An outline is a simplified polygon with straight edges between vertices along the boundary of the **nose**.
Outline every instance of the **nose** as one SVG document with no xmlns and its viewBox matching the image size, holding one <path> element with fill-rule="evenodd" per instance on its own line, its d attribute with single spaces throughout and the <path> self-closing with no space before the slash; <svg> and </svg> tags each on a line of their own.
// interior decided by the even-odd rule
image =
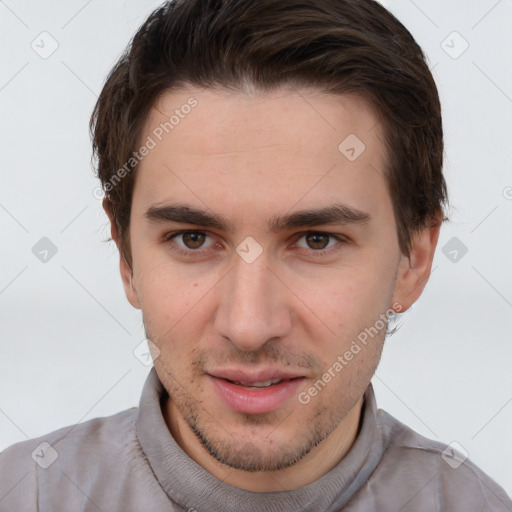
<svg viewBox="0 0 512 512">
<path fill-rule="evenodd" d="M 268 263 L 263 254 L 250 264 L 241 258 L 237 256 L 233 267 L 224 279 L 214 325 L 217 334 L 227 339 L 240 350 L 247 351 L 256 351 L 269 340 L 284 337 L 289 331 L 291 327 L 291 317 L 288 303 L 291 293 L 273 269 L 268 268 Z"/>
</svg>

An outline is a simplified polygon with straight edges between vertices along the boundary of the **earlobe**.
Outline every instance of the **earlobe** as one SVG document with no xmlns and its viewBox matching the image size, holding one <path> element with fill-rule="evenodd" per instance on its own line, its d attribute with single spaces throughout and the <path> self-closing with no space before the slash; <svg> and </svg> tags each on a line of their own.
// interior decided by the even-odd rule
<svg viewBox="0 0 512 512">
<path fill-rule="evenodd" d="M 397 274 L 393 299 L 393 303 L 398 303 L 402 307 L 400 312 L 404 312 L 408 309 L 417 301 L 426 285 L 430 276 L 433 259 L 438 240 L 441 222 L 437 221 L 432 225 L 424 228 L 413 236 L 412 246 L 409 256 L 402 255 Z"/>
</svg>

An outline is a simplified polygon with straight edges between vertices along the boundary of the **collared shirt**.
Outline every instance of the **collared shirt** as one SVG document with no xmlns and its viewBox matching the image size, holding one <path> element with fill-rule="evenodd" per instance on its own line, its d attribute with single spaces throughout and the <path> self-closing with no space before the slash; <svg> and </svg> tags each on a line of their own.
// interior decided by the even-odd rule
<svg viewBox="0 0 512 512">
<path fill-rule="evenodd" d="M 168 396 L 153 367 L 146 380 L 138 408 L 132 408 L 108 417 L 96 418 L 80 424 L 63 428 L 37 438 L 12 445 L 0 454 L 0 512 L 114 512 L 172 512 L 176 511 L 199 512 L 296 512 L 300 511 L 323 512 L 347 511 L 352 512 L 433 512 L 512 511 L 512 502 L 504 490 L 467 459 L 450 450 L 442 443 L 425 438 L 377 407 L 372 385 L 365 392 L 360 431 L 351 449 L 336 467 L 314 482 L 292 491 L 270 492 L 252 492 L 228 485 L 215 477 L 190 458 L 174 440 L 165 423 L 162 406 Z"/>
</svg>

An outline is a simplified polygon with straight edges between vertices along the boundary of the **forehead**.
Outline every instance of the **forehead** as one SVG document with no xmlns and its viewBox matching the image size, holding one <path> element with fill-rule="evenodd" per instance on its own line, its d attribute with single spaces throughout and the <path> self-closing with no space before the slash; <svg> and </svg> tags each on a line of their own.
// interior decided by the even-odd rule
<svg viewBox="0 0 512 512">
<path fill-rule="evenodd" d="M 329 200 L 339 202 L 345 196 L 356 202 L 387 192 L 383 177 L 385 160 L 382 128 L 372 104 L 359 96 L 327 94 L 315 89 L 282 88 L 269 93 L 229 91 L 221 89 L 199 89 L 192 86 L 161 94 L 148 115 L 139 144 L 151 143 L 152 148 L 141 161 L 137 170 L 136 195 L 147 204 L 185 196 L 198 206 L 213 204 L 228 207 L 230 203 L 240 209 L 256 200 L 267 209 L 276 203 L 291 207 L 301 200 L 302 206 Z M 235 193 L 225 195 L 230 190 Z"/>
<path fill-rule="evenodd" d="M 151 109 L 146 121 L 143 135 L 154 132 L 157 139 L 164 138 L 172 133 L 174 137 L 187 136 L 179 141 L 182 150 L 195 154 L 196 145 L 200 141 L 202 153 L 218 154 L 252 149 L 263 141 L 274 143 L 277 134 L 279 141 L 290 143 L 307 152 L 323 143 L 326 148 L 337 149 L 337 141 L 348 129 L 370 143 L 375 136 L 380 136 L 381 128 L 376 110 L 370 102 L 358 95 L 340 95 L 328 94 L 315 88 L 299 89 L 283 87 L 267 93 L 232 91 L 220 88 L 204 89 L 188 86 L 174 91 L 167 91 L 161 94 Z"/>
</svg>

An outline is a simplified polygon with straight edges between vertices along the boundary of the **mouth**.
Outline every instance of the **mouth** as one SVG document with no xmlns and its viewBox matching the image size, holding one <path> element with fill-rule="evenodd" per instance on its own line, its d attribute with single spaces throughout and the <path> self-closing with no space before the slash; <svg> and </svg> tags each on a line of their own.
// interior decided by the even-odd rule
<svg viewBox="0 0 512 512">
<path fill-rule="evenodd" d="M 298 390 L 306 376 L 287 374 L 277 371 L 267 371 L 250 374 L 237 371 L 220 371 L 213 374 L 206 374 L 216 394 L 230 411 L 247 414 L 263 414 L 272 412 L 283 406 L 293 398 L 297 396 Z"/>
<path fill-rule="evenodd" d="M 240 386 L 251 389 L 259 389 L 264 388 L 278 384 L 287 380 L 294 380 L 298 378 L 303 378 L 301 377 L 297 377 L 289 379 L 273 379 L 264 381 L 256 382 L 233 381 L 228 379 L 224 379 L 231 383 Z"/>
</svg>

